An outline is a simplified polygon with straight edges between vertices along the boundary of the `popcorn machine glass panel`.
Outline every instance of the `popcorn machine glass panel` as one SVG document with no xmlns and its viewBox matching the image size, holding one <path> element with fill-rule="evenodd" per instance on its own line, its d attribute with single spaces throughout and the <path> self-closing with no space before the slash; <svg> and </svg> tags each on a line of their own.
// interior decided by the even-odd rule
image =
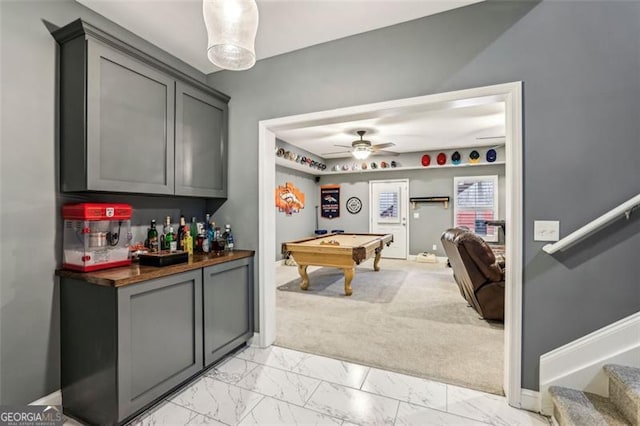
<svg viewBox="0 0 640 426">
<path fill-rule="evenodd" d="M 64 231 L 63 236 L 63 268 L 86 272 L 131 264 L 129 245 L 132 237 L 131 230 L 131 206 L 124 204 L 81 203 L 63 206 Z"/>
</svg>

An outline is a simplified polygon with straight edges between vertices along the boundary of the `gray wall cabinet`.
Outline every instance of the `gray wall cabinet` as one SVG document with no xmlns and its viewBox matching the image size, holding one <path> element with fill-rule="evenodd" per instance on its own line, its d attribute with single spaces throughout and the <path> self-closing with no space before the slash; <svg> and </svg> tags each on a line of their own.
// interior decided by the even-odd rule
<svg viewBox="0 0 640 426">
<path fill-rule="evenodd" d="M 87 40 L 87 122 L 86 155 L 87 189 L 106 191 L 150 193 L 155 194 L 174 194 L 174 165 L 174 80 L 152 68 L 98 42 Z M 64 147 L 65 158 L 70 160 L 68 166 L 81 163 L 80 159 L 71 160 L 71 157 L 82 151 L 72 145 Z M 78 126 L 76 122 L 67 125 Z"/>
<path fill-rule="evenodd" d="M 226 198 L 227 178 L 226 144 L 227 130 L 227 103 L 198 89 L 180 82 L 176 82 L 175 160 L 175 195 Z"/>
<path fill-rule="evenodd" d="M 216 91 L 167 65 L 86 23 L 78 20 L 52 33 L 60 45 L 60 124 L 61 132 L 60 155 L 60 187 L 63 192 L 94 191 L 225 198 L 227 193 L 227 115 L 229 97 Z"/>
<path fill-rule="evenodd" d="M 200 269 L 132 285 L 116 288 L 96 285 L 73 279 L 63 278 L 61 285 L 61 348 L 62 362 L 61 381 L 65 413 L 91 423 L 104 424 L 119 423 L 200 371 L 203 366 L 202 339 L 202 275 Z"/>
<path fill-rule="evenodd" d="M 231 350 L 249 339 L 253 334 L 253 258 L 246 258 L 224 264 L 203 268 L 203 283 L 204 337 L 205 367 L 221 358 Z"/>
</svg>

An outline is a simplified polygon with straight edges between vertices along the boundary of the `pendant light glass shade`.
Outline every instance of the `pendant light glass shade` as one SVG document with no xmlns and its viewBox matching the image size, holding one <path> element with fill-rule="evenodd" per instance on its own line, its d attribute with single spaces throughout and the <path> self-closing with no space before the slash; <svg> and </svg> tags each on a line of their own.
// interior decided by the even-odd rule
<svg viewBox="0 0 640 426">
<path fill-rule="evenodd" d="M 208 41 L 207 54 L 210 61 L 219 68 L 231 70 L 245 70 L 251 68 L 255 63 L 255 40 L 259 19 L 257 6 L 255 0 L 203 0 L 203 13 L 208 35 Z"/>
</svg>

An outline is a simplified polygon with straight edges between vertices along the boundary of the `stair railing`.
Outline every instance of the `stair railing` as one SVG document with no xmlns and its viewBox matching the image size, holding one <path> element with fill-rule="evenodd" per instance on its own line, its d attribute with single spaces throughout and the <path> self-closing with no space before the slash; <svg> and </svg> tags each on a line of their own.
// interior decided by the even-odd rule
<svg viewBox="0 0 640 426">
<path fill-rule="evenodd" d="M 640 193 L 625 202 L 607 212 L 556 242 L 552 244 L 547 244 L 542 248 L 546 253 L 551 254 L 564 250 L 594 232 L 607 225 L 614 220 L 624 216 L 628 220 L 632 211 L 640 205 Z"/>
</svg>

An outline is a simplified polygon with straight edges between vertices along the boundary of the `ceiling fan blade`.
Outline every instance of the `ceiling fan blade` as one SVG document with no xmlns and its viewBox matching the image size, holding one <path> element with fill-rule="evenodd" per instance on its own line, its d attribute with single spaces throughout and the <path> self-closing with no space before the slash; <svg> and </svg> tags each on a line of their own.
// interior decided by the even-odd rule
<svg viewBox="0 0 640 426">
<path fill-rule="evenodd" d="M 395 146 L 395 144 L 391 142 L 387 143 L 385 143 L 373 145 L 371 148 L 374 152 L 375 151 Z"/>
<path fill-rule="evenodd" d="M 487 137 L 476 137 L 476 140 L 483 140 L 500 139 L 505 139 L 505 136 L 489 136 Z"/>
<path fill-rule="evenodd" d="M 346 148 L 350 148 L 349 149 L 353 148 L 352 145 L 348 145 L 334 144 L 334 146 Z"/>
<path fill-rule="evenodd" d="M 320 154 L 323 156 L 328 155 L 342 154 L 346 153 L 350 153 L 353 151 L 340 151 L 338 152 L 334 152 L 324 153 Z"/>
<path fill-rule="evenodd" d="M 375 150 L 377 151 L 373 151 L 371 155 L 375 155 L 380 156 L 384 155 L 385 156 L 398 156 L 399 154 L 399 153 L 391 151 L 381 150 Z"/>
</svg>

